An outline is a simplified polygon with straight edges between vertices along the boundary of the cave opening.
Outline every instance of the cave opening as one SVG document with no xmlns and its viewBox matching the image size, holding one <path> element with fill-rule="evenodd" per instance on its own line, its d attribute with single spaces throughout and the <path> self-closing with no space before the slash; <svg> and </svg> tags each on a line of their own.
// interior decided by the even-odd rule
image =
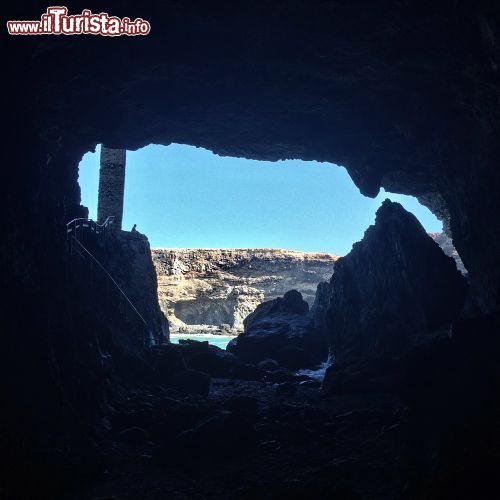
<svg viewBox="0 0 500 500">
<path fill-rule="evenodd" d="M 208 150 L 187 145 L 173 144 L 169 146 L 152 145 L 126 153 L 123 211 L 123 226 L 127 232 L 137 229 L 148 237 L 157 276 L 159 304 L 170 325 L 170 338 L 174 343 L 182 339 L 205 340 L 224 349 L 232 338 L 243 330 L 243 321 L 262 302 L 275 299 L 291 289 L 297 289 L 311 308 L 314 303 L 318 283 L 330 280 L 335 259 L 348 253 L 375 219 L 375 212 L 385 198 L 398 202 L 415 215 L 424 227 L 448 254 L 456 254 L 450 239 L 443 232 L 442 222 L 414 197 L 381 191 L 375 199 L 362 196 L 345 169 L 331 163 L 299 160 L 263 161 L 217 155 Z M 82 205 L 88 208 L 90 219 L 97 219 L 99 182 L 100 146 L 86 154 L 78 166 Z M 461 264 L 457 254 L 457 265 Z"/>
<path fill-rule="evenodd" d="M 495 2 L 377 2 L 109 2 L 110 14 L 150 20 L 152 29 L 148 37 L 4 36 L 7 87 L 4 175 L 2 263 L 3 290 L 3 380 L 7 382 L 2 415 L 5 496 L 15 498 L 453 498 L 490 498 L 497 488 L 499 389 L 500 222 L 498 217 L 500 184 L 499 11 Z M 99 142 L 132 151 L 151 143 L 198 145 L 227 156 L 269 160 L 296 158 L 343 164 L 362 194 L 374 198 L 381 189 L 415 196 L 443 220 L 469 272 L 469 287 L 430 239 L 397 204 L 381 205 L 376 226 L 335 268 L 334 281 L 318 288 L 318 318 L 339 358 L 320 383 L 290 373 L 302 346 L 280 349 L 274 344 L 257 353 L 259 332 L 270 331 L 288 339 L 286 324 L 298 334 L 308 329 L 304 303 L 294 294 L 280 297 L 255 320 L 245 349 L 229 351 L 206 345 L 164 343 L 145 347 L 144 328 L 119 294 L 98 277 L 97 267 L 67 251 L 66 222 L 87 215 L 81 207 L 76 173 L 79 160 Z M 134 224 L 153 241 L 155 228 L 125 207 L 124 229 L 97 257 L 116 279 L 131 289 L 130 298 L 157 336 L 169 334 L 160 317 L 148 239 L 128 231 Z M 347 253 L 319 238 L 332 221 L 311 227 L 333 198 L 334 184 L 325 182 L 329 189 L 325 197 L 315 190 L 315 209 L 309 225 L 310 250 Z M 36 19 L 46 9 L 20 2 L 7 6 L 7 19 Z M 172 235 L 183 235 L 182 227 L 155 225 L 169 240 L 158 245 L 199 246 L 213 243 L 172 242 Z M 293 193 L 293 206 L 281 205 L 288 229 L 300 215 L 300 188 Z M 150 184 L 186 197 L 194 193 L 173 178 Z M 215 247 L 261 244 L 217 241 Z M 287 247 L 268 238 L 261 245 Z M 281 184 L 273 195 L 292 192 Z M 217 189 L 201 199 L 212 202 Z M 266 178 L 264 166 L 254 178 Z"/>
<path fill-rule="evenodd" d="M 348 253 L 353 243 L 361 239 L 366 228 L 373 223 L 376 210 L 385 198 L 401 203 L 405 208 L 416 215 L 428 232 L 442 232 L 442 224 L 431 211 L 412 196 L 388 192 L 382 188 L 375 198 L 363 196 L 343 167 L 326 162 L 295 160 L 268 161 L 217 155 L 206 149 L 182 144 L 173 144 L 169 146 L 151 145 L 135 151 L 127 151 L 124 202 L 123 228 L 128 231 L 134 224 L 147 235 L 153 248 L 278 248 L 311 252 L 327 252 L 342 256 Z M 89 209 L 89 217 L 95 219 L 97 215 L 100 145 L 95 152 L 88 152 L 80 162 L 79 176 L 82 204 Z"/>
</svg>

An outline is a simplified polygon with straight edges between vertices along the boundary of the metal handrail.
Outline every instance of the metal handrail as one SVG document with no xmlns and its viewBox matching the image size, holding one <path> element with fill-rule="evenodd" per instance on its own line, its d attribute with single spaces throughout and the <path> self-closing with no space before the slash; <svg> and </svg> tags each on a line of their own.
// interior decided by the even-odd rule
<svg viewBox="0 0 500 500">
<path fill-rule="evenodd" d="M 66 224 L 66 230 L 67 238 L 69 239 L 71 233 L 77 233 L 78 229 L 87 229 L 99 235 L 106 233 L 110 227 L 114 222 L 116 216 L 108 216 L 104 222 L 100 224 L 95 221 L 91 219 L 83 218 L 78 218 L 74 219 Z"/>
</svg>

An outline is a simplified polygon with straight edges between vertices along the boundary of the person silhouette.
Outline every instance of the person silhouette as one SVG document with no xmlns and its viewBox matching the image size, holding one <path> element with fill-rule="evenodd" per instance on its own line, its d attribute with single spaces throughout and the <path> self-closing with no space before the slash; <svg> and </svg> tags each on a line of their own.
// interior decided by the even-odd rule
<svg viewBox="0 0 500 500">
<path fill-rule="evenodd" d="M 137 231 L 136 226 L 137 228 L 137 224 L 134 224 L 131 230 L 132 233 L 136 233 Z"/>
</svg>

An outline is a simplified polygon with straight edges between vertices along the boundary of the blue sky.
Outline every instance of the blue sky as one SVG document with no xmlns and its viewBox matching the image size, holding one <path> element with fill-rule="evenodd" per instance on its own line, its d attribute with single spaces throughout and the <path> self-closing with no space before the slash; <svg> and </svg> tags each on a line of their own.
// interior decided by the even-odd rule
<svg viewBox="0 0 500 500">
<path fill-rule="evenodd" d="M 421 205 L 412 197 L 381 192 L 376 199 L 363 197 L 344 169 L 333 164 L 295 160 L 268 162 L 218 156 L 204 149 L 175 144 L 167 147 L 152 145 L 137 151 L 127 151 L 127 158 L 123 228 L 128 230 L 136 223 L 139 231 L 147 235 L 152 247 L 191 248 L 281 248 L 308 251 L 331 252 L 342 256 L 348 253 L 353 243 L 361 239 L 366 228 L 374 222 L 375 212 L 386 197 L 398 202 L 416 215 L 427 231 L 441 231 L 442 225 L 429 210 Z M 100 148 L 94 153 L 86 153 L 80 165 L 79 183 L 82 191 L 82 204 L 88 207 L 91 218 L 96 219 Z"/>
</svg>

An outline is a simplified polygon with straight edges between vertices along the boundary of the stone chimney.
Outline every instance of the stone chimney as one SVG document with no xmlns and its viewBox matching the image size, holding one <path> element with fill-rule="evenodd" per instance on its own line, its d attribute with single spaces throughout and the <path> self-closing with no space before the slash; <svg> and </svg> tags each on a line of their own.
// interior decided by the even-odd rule
<svg viewBox="0 0 500 500">
<path fill-rule="evenodd" d="M 103 223 L 108 216 L 115 216 L 113 226 L 115 230 L 120 230 L 122 226 L 125 178 L 126 149 L 113 149 L 102 145 L 101 149 L 100 164 L 100 168 L 97 217 L 99 223 Z"/>
</svg>

